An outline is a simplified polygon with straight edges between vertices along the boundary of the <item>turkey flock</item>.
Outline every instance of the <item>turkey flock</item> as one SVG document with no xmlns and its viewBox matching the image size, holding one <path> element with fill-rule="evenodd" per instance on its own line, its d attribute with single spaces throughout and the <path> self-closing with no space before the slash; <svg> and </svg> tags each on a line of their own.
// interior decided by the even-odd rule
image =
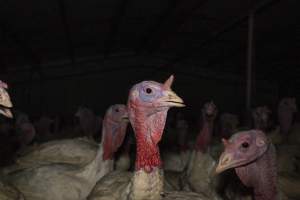
<svg viewBox="0 0 300 200">
<path fill-rule="evenodd" d="M 33 120 L 26 114 L 13 108 L 6 83 L 0 81 L 0 126 L 1 138 L 0 200 L 195 200 L 300 200 L 300 124 L 295 117 L 297 112 L 296 99 L 291 97 L 284 98 L 279 102 L 277 112 L 278 120 L 272 120 L 272 111 L 266 106 L 255 107 L 252 111 L 252 125 L 242 126 L 238 115 L 231 113 L 219 113 L 217 106 L 213 101 L 205 102 L 199 115 L 199 123 L 191 123 L 185 117 L 182 111 L 185 106 L 184 100 L 171 89 L 174 79 L 173 74 L 163 83 L 152 81 L 143 81 L 134 85 L 129 92 L 127 103 L 111 105 L 103 116 L 98 116 L 90 109 L 80 106 L 73 116 L 50 117 L 45 115 Z M 177 107 L 171 114 L 167 121 L 168 110 L 173 107 Z"/>
</svg>

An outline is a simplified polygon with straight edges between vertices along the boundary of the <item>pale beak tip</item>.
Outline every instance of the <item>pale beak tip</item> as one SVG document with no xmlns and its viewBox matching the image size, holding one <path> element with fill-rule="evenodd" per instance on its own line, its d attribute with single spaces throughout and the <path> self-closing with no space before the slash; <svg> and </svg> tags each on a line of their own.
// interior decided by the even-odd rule
<svg viewBox="0 0 300 200">
<path fill-rule="evenodd" d="M 215 170 L 213 175 L 215 175 L 219 174 L 223 171 L 222 168 L 218 167 L 220 166 L 218 165 Z"/>
<path fill-rule="evenodd" d="M 129 118 L 128 117 L 124 117 L 121 119 L 125 122 L 129 122 Z"/>
<path fill-rule="evenodd" d="M 13 118 L 13 115 L 11 111 L 9 110 L 5 110 L 3 114 L 5 117 L 9 118 Z"/>
</svg>

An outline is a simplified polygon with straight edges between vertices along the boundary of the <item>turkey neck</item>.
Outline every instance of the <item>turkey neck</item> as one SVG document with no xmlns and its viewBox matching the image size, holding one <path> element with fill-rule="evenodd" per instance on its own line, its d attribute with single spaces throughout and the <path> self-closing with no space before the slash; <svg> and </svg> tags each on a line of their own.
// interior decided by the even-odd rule
<svg viewBox="0 0 300 200">
<path fill-rule="evenodd" d="M 204 118 L 203 123 L 203 125 L 198 135 L 196 142 L 196 151 L 206 152 L 211 140 L 213 128 L 214 122 L 214 120 L 209 118 Z"/>
<path fill-rule="evenodd" d="M 112 128 L 107 125 L 107 123 L 103 123 L 102 134 L 102 141 L 98 148 L 96 155 L 96 156 L 90 163 L 85 166 L 80 168 L 78 174 L 77 172 L 77 177 L 82 179 L 84 180 L 88 180 L 88 185 L 87 183 L 88 190 L 86 196 L 90 193 L 93 188 L 93 187 L 97 182 L 99 180 L 105 175 L 113 170 L 113 166 L 114 162 L 113 157 L 113 153 L 111 139 L 107 141 L 107 137 L 112 138 L 108 136 L 111 134 Z"/>
<path fill-rule="evenodd" d="M 112 125 L 109 129 L 109 126 L 113 124 L 111 120 L 109 120 L 106 116 L 103 121 L 102 136 L 100 148 L 102 148 L 103 153 L 102 158 L 104 160 L 108 160 L 113 158 L 112 144 L 113 134 Z"/>
<path fill-rule="evenodd" d="M 144 112 L 139 112 L 137 111 L 134 118 L 132 120 L 133 127 L 135 134 L 137 146 L 136 145 L 137 151 L 135 165 L 135 170 L 143 170 L 147 172 L 151 172 L 155 168 L 161 168 L 162 164 L 159 151 L 158 143 L 160 140 L 164 129 L 167 113 L 167 111 L 163 111 L 157 112 L 148 116 L 145 115 Z"/>
<path fill-rule="evenodd" d="M 126 131 L 127 125 L 127 123 L 114 121 L 108 117 L 105 117 L 103 121 L 102 136 L 101 144 L 102 143 L 101 147 L 103 150 L 103 160 L 113 160 L 114 156 L 114 154 L 117 150 L 119 146 L 122 142 Z"/>
<path fill-rule="evenodd" d="M 98 180 L 113 169 L 112 167 L 114 163 L 113 157 L 114 158 L 115 147 L 114 142 L 117 139 L 113 137 L 117 135 L 117 131 L 126 131 L 126 123 L 124 127 L 112 120 L 111 120 L 107 117 L 103 120 L 102 135 L 102 139 L 95 157 L 90 163 L 83 168 L 82 167 L 80 175 L 81 174 L 85 177 L 89 177 L 90 180 Z"/>
<path fill-rule="evenodd" d="M 271 143 L 263 156 L 259 158 L 255 161 L 245 166 L 236 168 L 236 172 L 239 177 L 245 186 L 254 188 L 254 196 L 255 200 L 278 200 L 277 181 L 276 157 L 275 148 Z"/>
<path fill-rule="evenodd" d="M 149 110 L 137 109 L 129 109 L 129 116 L 133 129 L 135 133 L 136 141 L 136 153 L 135 170 L 134 175 L 131 181 L 130 195 L 129 199 L 134 200 L 161 200 L 161 194 L 163 191 L 163 173 L 161 168 L 162 164 L 159 151 L 158 143 L 161 139 L 163 131 L 165 124 L 167 113 L 167 109 L 160 111 L 153 112 L 149 112 Z"/>
</svg>

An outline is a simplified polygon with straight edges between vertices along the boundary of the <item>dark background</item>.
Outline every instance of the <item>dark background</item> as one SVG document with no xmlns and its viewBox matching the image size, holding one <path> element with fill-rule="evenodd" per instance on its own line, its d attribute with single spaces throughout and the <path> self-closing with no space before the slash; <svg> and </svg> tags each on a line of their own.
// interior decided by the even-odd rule
<svg viewBox="0 0 300 200">
<path fill-rule="evenodd" d="M 98 113 L 103 113 L 108 106 L 115 103 L 126 103 L 128 91 L 133 84 L 146 79 L 163 82 L 171 74 L 175 75 L 174 89 L 185 101 L 187 105 L 185 111 L 190 115 L 199 116 L 200 108 L 205 101 L 213 99 L 220 111 L 229 111 L 240 114 L 245 110 L 246 79 L 248 32 L 248 15 L 254 13 L 253 55 L 252 59 L 253 77 L 252 106 L 267 104 L 274 109 L 282 96 L 299 96 L 300 58 L 300 0 L 232 0 L 228 1 L 210 0 L 89 0 L 82 1 L 65 0 L 0 0 L 0 78 L 8 83 L 15 108 L 33 115 L 69 113 L 73 113 L 79 105 L 93 108 Z"/>
</svg>

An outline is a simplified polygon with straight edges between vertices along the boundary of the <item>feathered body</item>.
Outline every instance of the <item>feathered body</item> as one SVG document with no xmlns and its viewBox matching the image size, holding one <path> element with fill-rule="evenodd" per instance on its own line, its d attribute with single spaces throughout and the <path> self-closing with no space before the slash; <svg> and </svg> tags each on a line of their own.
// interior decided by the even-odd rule
<svg viewBox="0 0 300 200">
<path fill-rule="evenodd" d="M 43 199 L 46 200 L 50 199 L 63 200 L 81 200 L 86 198 L 96 184 L 99 179 L 109 172 L 113 171 L 113 157 L 114 153 L 121 144 L 124 138 L 127 122 L 122 123 L 122 119 L 127 117 L 127 113 L 116 116 L 119 117 L 119 121 L 114 121 L 113 115 L 115 111 L 116 106 L 112 106 L 108 110 L 104 119 L 104 125 L 102 131 L 102 141 L 100 145 L 98 145 L 97 152 L 93 160 L 84 166 L 68 164 L 55 163 L 27 168 L 23 170 L 13 172 L 7 175 L 7 180 L 25 195 L 26 199 L 33 200 Z"/>
<path fill-rule="evenodd" d="M 129 200 L 159 200 L 164 198 L 168 198 L 163 191 L 163 178 L 162 163 L 159 152 L 158 143 L 161 139 L 166 119 L 168 109 L 174 106 L 179 107 L 183 107 L 183 102 L 170 88 L 174 77 L 172 76 L 163 84 L 152 81 L 144 81 L 134 86 L 130 91 L 128 101 L 128 110 L 130 121 L 134 130 L 136 139 L 136 152 L 135 171 L 131 176 L 127 171 L 117 175 L 109 174 L 99 182 L 89 197 L 88 200 L 104 200 L 108 199 Z M 193 198 L 197 200 L 202 198 Z M 180 199 L 184 199 L 182 195 Z"/>
</svg>

